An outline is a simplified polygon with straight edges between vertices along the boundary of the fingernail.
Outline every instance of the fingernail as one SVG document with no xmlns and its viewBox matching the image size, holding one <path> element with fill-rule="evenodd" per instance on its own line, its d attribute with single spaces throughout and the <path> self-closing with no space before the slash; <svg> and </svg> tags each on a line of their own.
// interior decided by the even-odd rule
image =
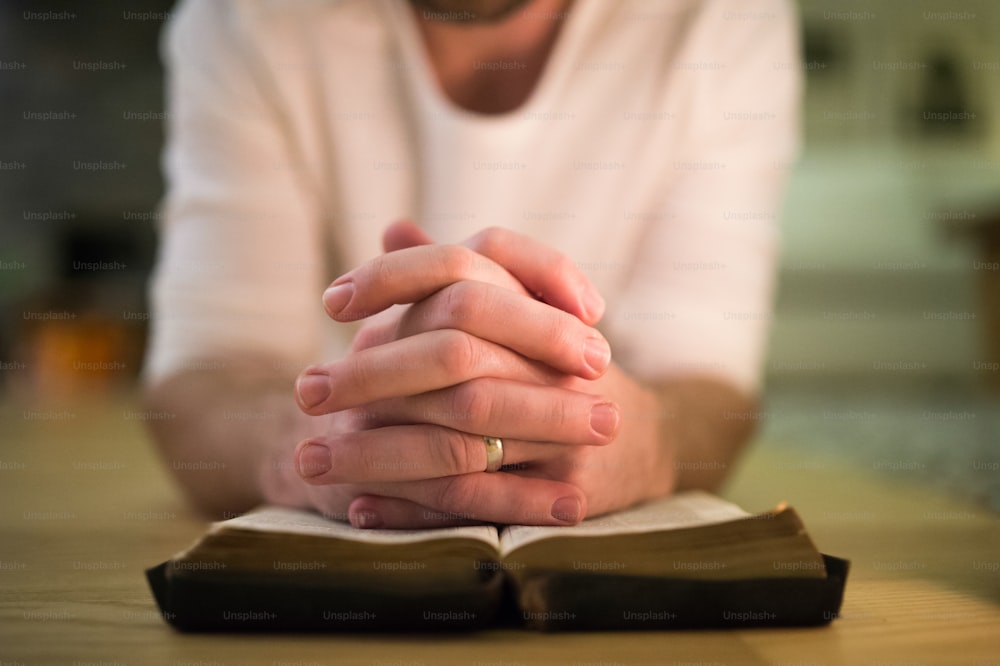
<svg viewBox="0 0 1000 666">
<path fill-rule="evenodd" d="M 579 499 L 573 496 L 569 496 L 558 499 L 552 506 L 551 511 L 552 517 L 560 521 L 571 523 L 575 523 L 579 521 L 582 507 Z"/>
<path fill-rule="evenodd" d="M 352 525 L 358 528 L 367 529 L 375 529 L 381 527 L 383 523 L 381 517 L 377 512 L 371 510 L 355 511 L 350 514 L 349 519 Z"/>
<path fill-rule="evenodd" d="M 309 443 L 299 452 L 298 461 L 298 471 L 299 475 L 305 478 L 314 477 L 324 474 L 329 471 L 332 467 L 331 455 L 329 450 L 326 446 L 315 443 Z"/>
<path fill-rule="evenodd" d="M 328 374 L 320 368 L 313 367 L 306 370 L 298 379 L 296 383 L 296 392 L 300 405 L 305 408 L 312 408 L 324 402 L 330 396 L 330 379 Z"/>
<path fill-rule="evenodd" d="M 596 323 L 603 315 L 606 308 L 606 303 L 599 293 L 593 289 L 588 289 L 583 293 L 582 304 L 585 312 L 588 316 L 591 323 Z"/>
<path fill-rule="evenodd" d="M 617 409 L 611 403 L 600 403 L 592 408 L 590 420 L 591 427 L 597 433 L 605 437 L 610 437 L 614 435 L 617 429 L 619 421 L 619 414 Z"/>
<path fill-rule="evenodd" d="M 601 338 L 595 337 L 591 337 L 586 340 L 584 354 L 585 362 L 591 370 L 597 373 L 603 373 L 607 368 L 611 359 L 611 351 L 607 342 Z"/>
<path fill-rule="evenodd" d="M 354 286 L 352 282 L 346 282 L 341 284 L 332 286 L 327 289 L 322 296 L 322 300 L 327 313 L 333 316 L 341 312 L 348 304 L 352 298 L 354 293 Z"/>
</svg>

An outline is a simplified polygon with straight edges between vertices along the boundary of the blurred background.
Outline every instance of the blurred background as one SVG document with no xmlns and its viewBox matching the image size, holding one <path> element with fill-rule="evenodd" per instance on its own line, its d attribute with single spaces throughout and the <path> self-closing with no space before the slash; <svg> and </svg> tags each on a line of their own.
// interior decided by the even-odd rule
<svg viewBox="0 0 1000 666">
<path fill-rule="evenodd" d="M 804 154 L 795 168 L 784 218 L 784 252 L 762 417 L 762 438 L 775 445 L 852 458 L 876 473 L 926 482 L 1000 511 L 1000 43 L 1000 5 L 990 0 L 800 0 L 803 61 L 774 65 L 802 67 L 807 77 Z M 164 112 L 157 39 L 173 3 L 167 0 L 91 3 L 5 1 L 0 8 L 0 390 L 6 402 L 35 406 L 130 394 L 139 372 L 148 319 L 144 290 L 155 252 L 157 205 L 162 193 L 159 164 Z"/>
</svg>

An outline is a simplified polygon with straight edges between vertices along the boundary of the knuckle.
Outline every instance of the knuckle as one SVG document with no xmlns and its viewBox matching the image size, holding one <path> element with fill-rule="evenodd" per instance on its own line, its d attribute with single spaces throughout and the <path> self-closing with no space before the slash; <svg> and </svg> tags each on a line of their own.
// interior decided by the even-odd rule
<svg viewBox="0 0 1000 666">
<path fill-rule="evenodd" d="M 431 443 L 434 453 L 438 458 L 440 468 L 445 476 L 467 473 L 475 471 L 473 458 L 465 437 L 457 431 L 443 428 L 431 428 Z"/>
<path fill-rule="evenodd" d="M 377 453 L 375 449 L 363 446 L 351 447 L 351 454 L 344 456 L 347 469 L 355 468 L 357 475 L 364 479 L 380 478 L 387 469 L 386 461 Z"/>
<path fill-rule="evenodd" d="M 492 402 L 480 382 L 470 381 L 460 385 L 453 390 L 451 400 L 452 413 L 459 419 L 468 424 L 468 428 L 480 429 L 482 424 L 489 422 L 492 411 Z"/>
<path fill-rule="evenodd" d="M 582 410 L 568 404 L 565 399 L 554 399 L 545 403 L 545 405 L 538 415 L 539 418 L 544 421 L 546 425 L 551 432 L 564 432 L 568 427 L 572 425 L 575 418 L 582 415 Z"/>
<path fill-rule="evenodd" d="M 473 275 L 475 257 L 475 253 L 462 246 L 454 245 L 441 246 L 438 257 L 443 273 L 454 281 L 467 278 Z"/>
<path fill-rule="evenodd" d="M 366 280 L 370 282 L 373 289 L 380 289 L 393 283 L 395 270 L 392 263 L 383 255 L 370 261 L 367 266 L 367 270 L 359 271 L 357 282 L 361 280 Z M 364 285 L 358 285 L 359 289 Z"/>
<path fill-rule="evenodd" d="M 552 317 L 543 325 L 541 333 L 545 336 L 544 339 L 549 341 L 548 348 L 554 351 L 558 356 L 569 359 L 575 363 L 579 360 L 578 354 L 583 348 L 583 342 L 580 329 L 561 315 L 565 313 L 558 312 L 548 312 Z"/>
<path fill-rule="evenodd" d="M 446 372 L 449 377 L 456 378 L 468 377 L 475 367 L 479 354 L 476 344 L 472 336 L 461 331 L 449 329 L 441 333 L 438 343 L 435 348 L 433 361 Z"/>
<path fill-rule="evenodd" d="M 322 405 L 327 406 L 342 403 L 345 399 L 350 400 L 353 394 L 361 394 L 369 392 L 372 386 L 378 385 L 383 366 L 386 362 L 370 355 L 370 352 L 364 351 L 350 355 L 333 365 L 330 372 L 335 388 L 329 397 Z"/>
<path fill-rule="evenodd" d="M 474 318 L 478 311 L 478 304 L 476 296 L 477 289 L 475 283 L 464 281 L 460 281 L 450 285 L 442 291 L 443 309 L 444 320 L 451 326 L 460 327 L 466 322 Z"/>
</svg>

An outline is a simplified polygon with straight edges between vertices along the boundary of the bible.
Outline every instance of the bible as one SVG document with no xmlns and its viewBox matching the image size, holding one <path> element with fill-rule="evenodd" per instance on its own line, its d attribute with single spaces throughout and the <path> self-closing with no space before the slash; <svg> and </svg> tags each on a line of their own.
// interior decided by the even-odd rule
<svg viewBox="0 0 1000 666">
<path fill-rule="evenodd" d="M 549 630 L 606 630 L 815 625 L 830 623 L 840 610 L 848 562 L 819 552 L 795 511 L 786 505 L 755 516 L 709 493 L 693 490 L 565 527 L 477 526 L 416 530 L 361 530 L 307 511 L 268 506 L 214 525 L 192 547 L 146 573 L 163 617 L 177 629 L 195 631 L 305 631 L 468 630 L 502 626 Z"/>
</svg>

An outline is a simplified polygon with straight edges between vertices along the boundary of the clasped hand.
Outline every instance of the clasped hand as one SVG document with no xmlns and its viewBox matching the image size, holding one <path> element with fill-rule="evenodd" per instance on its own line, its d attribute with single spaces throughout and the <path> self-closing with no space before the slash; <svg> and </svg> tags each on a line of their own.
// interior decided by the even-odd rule
<svg viewBox="0 0 1000 666">
<path fill-rule="evenodd" d="M 295 468 L 308 485 L 310 502 L 323 513 L 346 517 L 357 527 L 411 528 L 484 522 L 556 525 L 574 524 L 589 514 L 602 513 L 671 489 L 669 456 L 659 441 L 655 398 L 612 363 L 610 346 L 594 326 L 603 314 L 604 302 L 582 272 L 560 253 L 526 237 L 501 229 L 487 229 L 460 245 L 435 245 L 414 225 L 404 222 L 391 225 L 384 237 L 385 254 L 339 277 L 322 296 L 328 315 L 338 322 L 364 320 L 345 358 L 304 369 L 295 385 L 295 397 L 304 413 L 324 417 L 325 431 L 300 443 L 295 450 Z M 487 473 L 484 434 L 503 439 L 504 467 L 500 472 Z"/>
</svg>

